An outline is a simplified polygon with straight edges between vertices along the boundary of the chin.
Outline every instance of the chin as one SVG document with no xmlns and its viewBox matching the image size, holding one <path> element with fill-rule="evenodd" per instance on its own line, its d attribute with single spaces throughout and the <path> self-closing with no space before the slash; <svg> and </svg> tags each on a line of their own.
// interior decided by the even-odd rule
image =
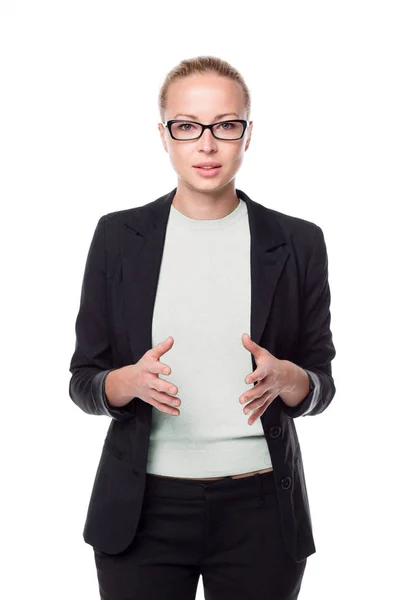
<svg viewBox="0 0 400 600">
<path fill-rule="evenodd" d="M 194 180 L 191 179 L 191 183 L 190 184 L 193 188 L 202 190 L 213 189 L 218 189 L 225 186 L 228 182 L 226 178 L 222 178 L 219 176 L 207 178 L 203 178 L 199 176 Z"/>
</svg>

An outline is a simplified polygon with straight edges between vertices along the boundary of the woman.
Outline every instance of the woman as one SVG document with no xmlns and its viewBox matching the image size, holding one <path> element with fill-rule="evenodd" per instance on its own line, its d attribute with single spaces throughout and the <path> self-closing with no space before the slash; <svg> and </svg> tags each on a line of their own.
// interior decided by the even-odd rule
<svg viewBox="0 0 400 600">
<path fill-rule="evenodd" d="M 80 307 L 76 323 L 76 346 L 71 362 L 70 398 L 86 413 L 112 416 L 95 479 L 84 530 L 84 540 L 93 546 L 101 599 L 194 600 L 200 574 L 208 600 L 243 599 L 294 600 L 298 596 L 308 556 L 315 550 L 304 472 L 294 418 L 322 413 L 336 394 L 330 366 L 335 353 L 330 326 L 330 297 L 327 253 L 322 229 L 314 223 L 269 209 L 235 188 L 235 178 L 251 139 L 250 94 L 242 77 L 231 65 L 213 56 L 184 60 L 166 76 L 159 98 L 161 141 L 179 178 L 175 190 L 140 207 L 103 215 L 97 224 L 86 263 Z"/>
</svg>

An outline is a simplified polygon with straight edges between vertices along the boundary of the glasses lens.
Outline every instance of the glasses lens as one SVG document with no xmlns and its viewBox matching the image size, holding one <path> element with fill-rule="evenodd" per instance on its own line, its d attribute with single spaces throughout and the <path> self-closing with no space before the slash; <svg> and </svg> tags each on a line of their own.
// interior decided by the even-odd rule
<svg viewBox="0 0 400 600">
<path fill-rule="evenodd" d="M 188 121 L 186 122 L 177 122 L 173 123 L 171 129 L 173 137 L 184 140 L 187 139 L 192 139 L 200 136 L 202 128 L 197 124 L 193 122 Z"/>
<path fill-rule="evenodd" d="M 202 130 L 201 126 L 191 121 L 174 123 L 173 123 L 171 128 L 173 137 L 177 139 L 184 140 L 194 139 L 199 137 Z M 213 128 L 214 135 L 220 139 L 236 139 L 241 137 L 244 127 L 242 123 L 236 122 L 225 121 L 215 125 Z"/>
<path fill-rule="evenodd" d="M 213 127 L 214 134 L 220 139 L 235 139 L 240 138 L 243 132 L 244 126 L 241 122 L 235 122 L 225 121 L 218 124 Z"/>
</svg>

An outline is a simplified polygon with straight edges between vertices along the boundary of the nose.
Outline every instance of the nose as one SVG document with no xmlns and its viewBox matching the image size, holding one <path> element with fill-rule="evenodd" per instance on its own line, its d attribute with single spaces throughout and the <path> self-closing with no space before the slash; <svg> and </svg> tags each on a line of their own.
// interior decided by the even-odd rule
<svg viewBox="0 0 400 600">
<path fill-rule="evenodd" d="M 209 129 L 205 129 L 202 134 L 198 141 L 199 147 L 203 149 L 204 150 L 209 150 L 217 147 L 216 141 L 217 143 L 217 141 L 212 134 L 211 130 Z"/>
</svg>

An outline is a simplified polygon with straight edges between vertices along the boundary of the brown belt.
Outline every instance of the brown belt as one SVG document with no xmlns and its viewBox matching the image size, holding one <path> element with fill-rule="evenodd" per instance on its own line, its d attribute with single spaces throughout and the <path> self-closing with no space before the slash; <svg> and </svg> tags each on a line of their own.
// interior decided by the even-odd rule
<svg viewBox="0 0 400 600">
<path fill-rule="evenodd" d="M 180 479 L 187 479 L 203 481 L 218 480 L 224 479 L 226 478 L 230 478 L 234 479 L 246 477 L 271 471 L 274 469 L 270 468 L 268 469 L 242 474 L 230 476 L 221 477 L 209 478 L 177 478 Z M 156 474 L 158 478 L 159 477 L 174 479 L 178 479 L 175 477 L 165 476 Z"/>
</svg>

